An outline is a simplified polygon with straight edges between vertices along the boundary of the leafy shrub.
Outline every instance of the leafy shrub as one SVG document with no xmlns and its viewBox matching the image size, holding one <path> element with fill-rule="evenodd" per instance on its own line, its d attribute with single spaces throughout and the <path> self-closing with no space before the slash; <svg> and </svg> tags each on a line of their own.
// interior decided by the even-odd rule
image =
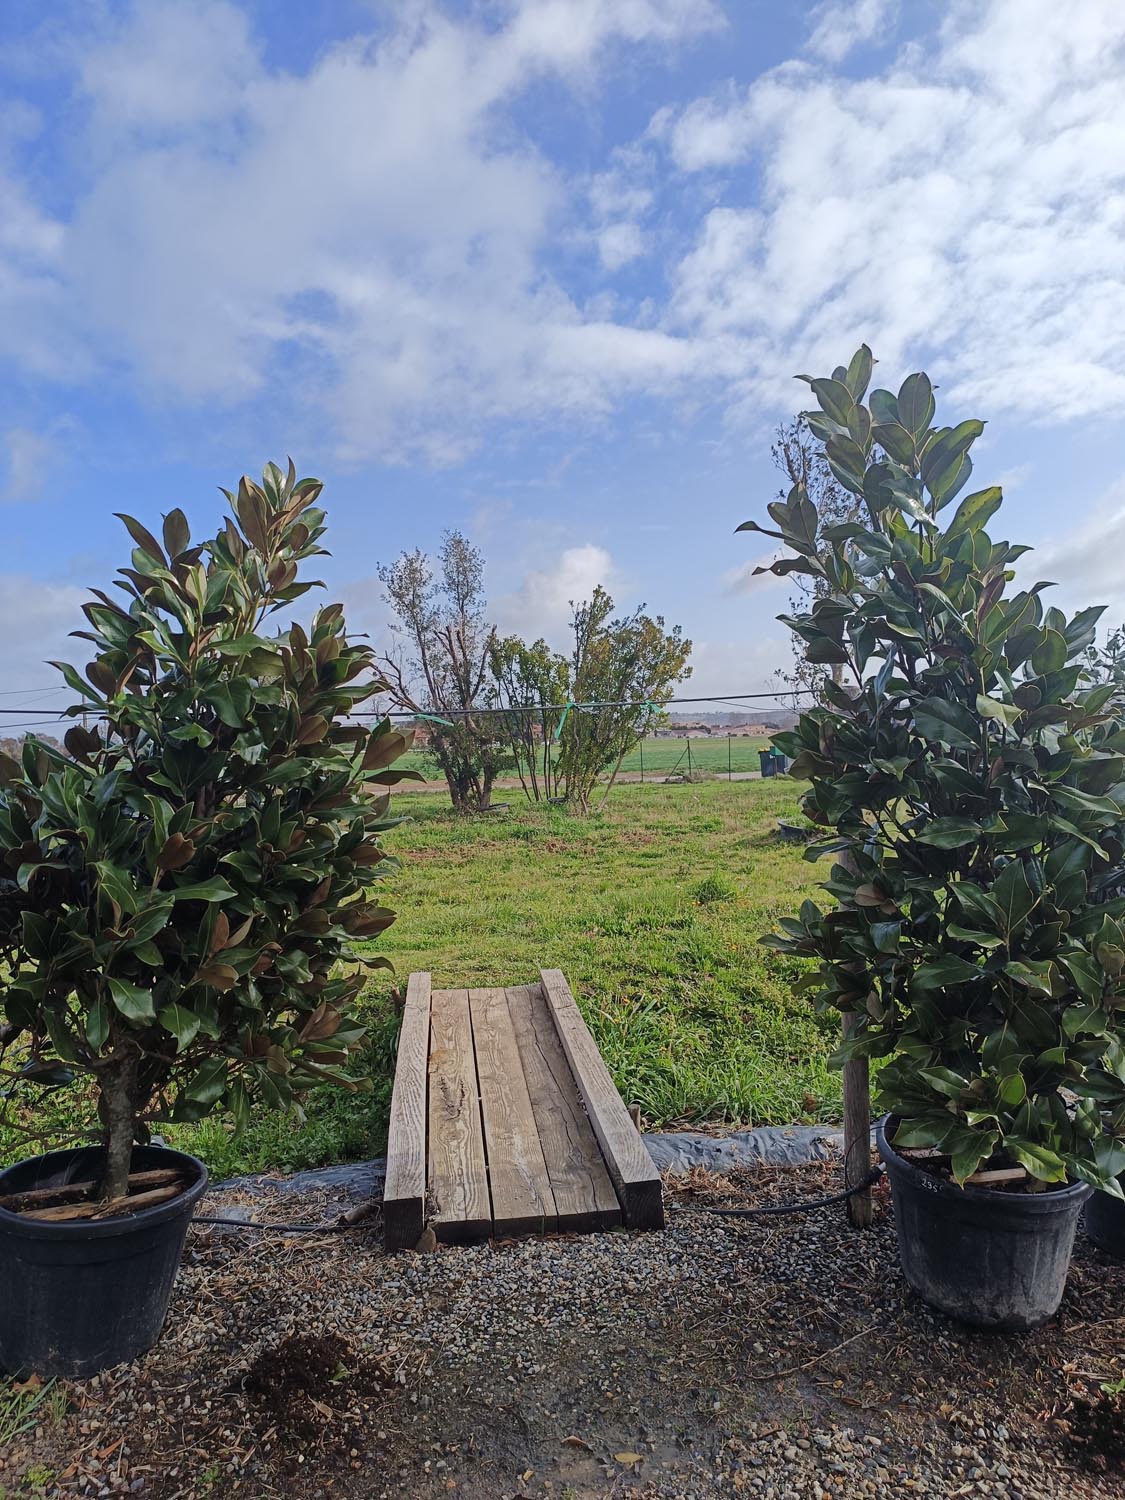
<svg viewBox="0 0 1125 1500">
<path fill-rule="evenodd" d="M 301 563 L 323 551 L 324 512 L 314 507 L 322 485 L 269 465 L 260 486 L 243 478 L 224 527 L 211 541 L 193 545 L 182 511 L 165 517 L 162 546 L 136 519 L 122 517 L 136 545 L 119 583 L 127 608 L 100 591 L 84 608 L 96 652 L 84 678 L 70 665 L 55 663 L 99 726 L 70 728 L 64 753 L 30 741 L 20 762 L 0 759 L 0 949 L 7 972 L 2 1060 L 17 1087 L 59 1085 L 81 1075 L 94 1078 L 107 1148 L 103 1195 L 122 1196 L 134 1139 L 145 1139 L 150 1120 L 199 1120 L 221 1104 L 243 1123 L 257 1107 L 292 1109 L 313 1085 L 370 1086 L 346 1069 L 364 1034 L 352 1006 L 376 957 L 346 967 L 350 942 L 382 932 L 395 915 L 368 898 L 368 886 L 387 866 L 377 835 L 390 824 L 385 786 L 405 776 L 388 768 L 410 743 L 385 720 L 371 730 L 347 717 L 381 688 L 368 648 L 349 641 L 338 603 L 318 610 L 307 632 L 296 622 L 267 634 L 266 623 L 315 585 L 297 578 Z"/>
<path fill-rule="evenodd" d="M 827 911 L 809 900 L 769 943 L 783 951 L 820 960 L 803 981 L 821 1010 L 856 1013 L 858 1025 L 840 1052 L 889 1059 L 877 1078 L 882 1105 L 901 1117 L 896 1144 L 947 1150 L 958 1182 L 992 1158 L 1017 1162 L 1044 1183 L 1076 1177 L 1119 1194 L 1115 1179 L 1125 1168 L 1125 918 L 1122 809 L 1125 804 L 1125 729 L 1116 716 L 1114 683 L 1089 686 L 1082 667 L 1101 609 L 1087 609 L 1070 618 L 1041 602 L 1045 584 L 1013 590 L 1013 565 L 1026 548 L 992 540 L 984 528 L 1002 503 L 998 486 L 975 491 L 943 515 L 969 479 L 980 420 L 935 428 L 933 388 L 925 373 L 908 376 L 896 395 L 875 389 L 864 404 L 873 362 L 865 345 L 845 369 L 809 382 L 821 409 L 807 417 L 838 480 L 866 504 L 866 521 L 822 528 L 802 484 L 768 509 L 777 529 L 763 528 L 793 553 L 769 565 L 774 574 L 805 573 L 823 585 L 807 613 L 783 617 L 803 641 L 810 661 L 842 667 L 851 685 L 825 683 L 826 700 L 773 742 L 811 784 L 803 804 L 808 817 L 832 835 L 807 852 L 837 856 L 824 888 L 835 900 Z"/>
</svg>

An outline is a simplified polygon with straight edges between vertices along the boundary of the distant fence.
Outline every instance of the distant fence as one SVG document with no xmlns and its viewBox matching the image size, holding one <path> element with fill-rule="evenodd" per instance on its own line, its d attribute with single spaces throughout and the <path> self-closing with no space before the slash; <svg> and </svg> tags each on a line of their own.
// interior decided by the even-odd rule
<svg viewBox="0 0 1125 1500">
<path fill-rule="evenodd" d="M 662 780 L 671 775 L 688 775 L 698 772 L 731 778 L 760 770 L 759 752 L 770 747 L 766 737 L 724 735 L 717 733 L 707 736 L 657 736 L 644 739 L 622 762 L 621 773 L 646 779 Z"/>
<path fill-rule="evenodd" d="M 709 735 L 675 736 L 654 736 L 645 738 L 623 759 L 617 780 L 661 782 L 671 776 L 686 776 L 698 773 L 723 778 L 733 779 L 760 772 L 760 751 L 770 748 L 767 737 L 716 734 Z M 441 779 L 436 767 L 423 750 L 416 749 L 409 752 L 395 764 L 400 768 L 421 770 L 431 779 Z M 515 769 L 501 771 L 501 782 L 516 776 Z M 603 780 L 609 777 L 612 767 L 604 773 Z"/>
</svg>

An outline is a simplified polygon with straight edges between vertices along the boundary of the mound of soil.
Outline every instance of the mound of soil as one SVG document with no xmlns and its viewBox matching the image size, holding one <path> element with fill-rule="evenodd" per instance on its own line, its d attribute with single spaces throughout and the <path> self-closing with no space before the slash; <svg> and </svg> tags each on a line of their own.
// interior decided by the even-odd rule
<svg viewBox="0 0 1125 1500">
<path fill-rule="evenodd" d="M 241 1385 L 260 1414 L 286 1438 L 300 1440 L 305 1454 L 311 1446 L 321 1453 L 335 1447 L 350 1450 L 361 1435 L 360 1430 L 373 1403 L 393 1388 L 393 1378 L 384 1364 L 377 1359 L 355 1353 L 341 1335 L 293 1335 L 258 1352 Z"/>
</svg>

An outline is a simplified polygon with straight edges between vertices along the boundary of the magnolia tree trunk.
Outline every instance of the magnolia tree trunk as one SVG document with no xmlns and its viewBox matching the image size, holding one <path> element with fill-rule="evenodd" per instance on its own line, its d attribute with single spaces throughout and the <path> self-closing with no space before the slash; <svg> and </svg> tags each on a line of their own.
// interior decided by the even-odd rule
<svg viewBox="0 0 1125 1500">
<path fill-rule="evenodd" d="M 105 1130 L 106 1149 L 104 1170 L 99 1189 L 99 1197 L 107 1201 L 126 1197 L 134 1139 L 139 1058 L 133 1048 L 123 1049 L 119 1048 L 110 1057 L 104 1070 L 99 1074 L 100 1096 L 100 1112 Z"/>
</svg>

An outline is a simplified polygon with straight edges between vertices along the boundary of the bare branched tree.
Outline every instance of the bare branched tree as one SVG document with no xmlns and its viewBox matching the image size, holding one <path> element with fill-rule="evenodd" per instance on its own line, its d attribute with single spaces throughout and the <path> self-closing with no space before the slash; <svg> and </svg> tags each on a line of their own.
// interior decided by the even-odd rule
<svg viewBox="0 0 1125 1500">
<path fill-rule="evenodd" d="M 490 715 L 479 711 L 493 706 L 494 696 L 488 658 L 495 631 L 486 618 L 482 555 L 459 530 L 452 530 L 444 533 L 436 573 L 430 558 L 420 549 L 402 553 L 394 563 L 378 567 L 399 645 L 379 658 L 396 706 L 427 717 L 428 751 L 446 780 L 454 808 L 460 812 L 483 811 L 489 807 L 493 783 L 506 758 L 503 742 Z"/>
</svg>

